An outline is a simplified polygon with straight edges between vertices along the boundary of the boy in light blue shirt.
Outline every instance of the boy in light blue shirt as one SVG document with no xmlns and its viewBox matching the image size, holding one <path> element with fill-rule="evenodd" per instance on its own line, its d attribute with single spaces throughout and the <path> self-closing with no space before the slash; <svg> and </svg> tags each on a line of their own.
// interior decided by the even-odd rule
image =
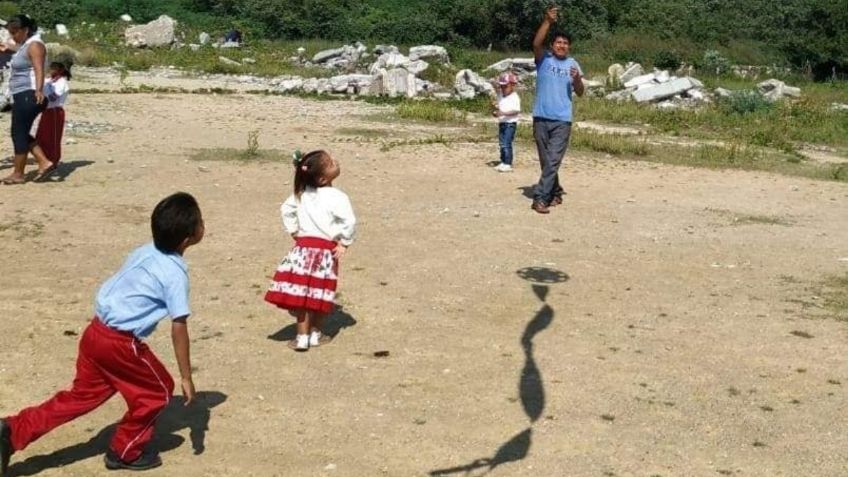
<svg viewBox="0 0 848 477">
<path fill-rule="evenodd" d="M 156 452 L 145 452 L 145 447 L 152 439 L 156 420 L 171 398 L 175 383 L 165 367 L 142 340 L 153 332 L 160 321 L 168 316 L 172 318 L 172 337 L 186 406 L 193 400 L 195 392 L 191 371 L 189 338 L 186 321 L 191 313 L 189 305 L 189 281 L 186 264 L 182 257 L 187 248 L 200 242 L 206 230 L 197 201 L 187 193 L 176 193 L 162 200 L 155 208 L 151 218 L 151 226 L 154 242 L 133 251 L 120 270 L 102 285 L 96 297 L 96 315 L 80 340 L 76 375 L 70 390 L 61 392 L 42 404 L 23 410 L 16 415 L 0 420 L 0 477 L 6 477 L 10 456 L 53 429 L 99 407 L 117 392 L 123 396 L 129 408 L 117 428 L 105 457 L 106 469 L 148 470 L 162 464 Z"/>
<path fill-rule="evenodd" d="M 558 13 L 557 7 L 551 7 L 546 11 L 543 21 L 534 37 L 533 45 L 537 74 L 536 95 L 533 114 L 534 121 L 533 128 L 542 170 L 540 179 L 535 189 L 532 210 L 545 215 L 550 212 L 549 207 L 561 204 L 563 191 L 559 181 L 558 172 L 566 151 L 570 138 L 573 116 L 572 97 L 574 93 L 581 97 L 584 92 L 581 67 L 570 55 L 571 39 L 569 35 L 555 32 L 549 49 L 544 49 L 544 42 L 548 35 L 551 25 L 557 21 Z"/>
</svg>

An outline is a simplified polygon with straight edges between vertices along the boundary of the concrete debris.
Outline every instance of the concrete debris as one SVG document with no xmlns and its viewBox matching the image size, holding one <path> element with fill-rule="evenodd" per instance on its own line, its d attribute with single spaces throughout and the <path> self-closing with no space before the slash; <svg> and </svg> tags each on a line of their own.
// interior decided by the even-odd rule
<svg viewBox="0 0 848 477">
<path fill-rule="evenodd" d="M 198 37 L 200 45 L 204 45 L 208 44 L 211 40 L 211 39 L 210 35 L 206 32 L 201 32 Z"/>
<path fill-rule="evenodd" d="M 495 92 L 493 85 L 471 70 L 465 69 L 457 73 L 454 86 L 454 91 L 460 98 L 467 99 L 471 99 L 475 97 L 479 94 L 494 96 Z"/>
<path fill-rule="evenodd" d="M 431 62 L 438 62 L 442 64 L 448 64 L 450 61 L 448 52 L 444 47 L 433 45 L 424 45 L 420 46 L 417 46 L 410 48 L 409 56 L 410 60 L 414 61 L 419 59 L 428 60 Z"/>
<path fill-rule="evenodd" d="M 628 63 L 624 68 L 625 71 L 619 76 L 619 81 L 625 84 L 636 77 L 641 76 L 645 74 L 643 67 L 637 63 Z"/>
<path fill-rule="evenodd" d="M 677 78 L 666 83 L 654 85 L 649 87 L 638 89 L 633 93 L 633 99 L 637 102 L 647 102 L 658 101 L 678 95 L 696 87 L 694 83 L 688 78 Z"/>
<path fill-rule="evenodd" d="M 124 14 L 120 16 L 120 19 L 125 22 L 130 23 L 134 20 L 133 19 L 129 14 Z"/>
<path fill-rule="evenodd" d="M 166 15 L 162 15 L 157 19 L 147 24 L 134 26 L 127 28 L 125 34 L 126 44 L 131 47 L 139 48 L 148 47 L 158 47 L 169 46 L 175 42 L 175 30 L 177 21 Z"/>
<path fill-rule="evenodd" d="M 800 88 L 789 86 L 777 79 L 769 79 L 769 80 L 762 82 L 757 85 L 757 90 L 767 99 L 774 101 L 780 100 L 786 97 L 792 97 L 796 98 L 801 96 L 801 92 Z"/>
<path fill-rule="evenodd" d="M 59 36 L 65 36 L 65 37 L 69 36 L 69 31 L 66 25 L 62 24 L 57 24 L 55 25 L 56 33 Z"/>
<path fill-rule="evenodd" d="M 848 104 L 842 103 L 832 103 L 830 107 L 831 111 L 848 111 Z"/>
<path fill-rule="evenodd" d="M 219 61 L 223 64 L 230 66 L 234 66 L 239 67 L 243 65 L 239 62 L 234 60 L 232 60 L 223 56 L 219 56 Z"/>
<path fill-rule="evenodd" d="M 535 72 L 536 67 L 534 58 L 508 58 L 500 61 L 487 67 L 484 71 L 492 71 L 497 73 L 501 73 L 505 71 L 511 70 L 520 74 L 523 72 L 526 73 L 530 73 Z"/>
</svg>

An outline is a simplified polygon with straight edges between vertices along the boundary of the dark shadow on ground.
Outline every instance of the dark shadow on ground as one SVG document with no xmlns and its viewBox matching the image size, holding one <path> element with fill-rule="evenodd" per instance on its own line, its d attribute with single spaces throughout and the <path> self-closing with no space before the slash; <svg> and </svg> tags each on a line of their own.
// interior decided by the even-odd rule
<svg viewBox="0 0 848 477">
<path fill-rule="evenodd" d="M 530 185 L 532 186 L 526 186 L 520 187 L 517 189 L 521 191 L 521 192 L 524 197 L 530 199 L 534 199 L 535 185 Z"/>
<path fill-rule="evenodd" d="M 563 283 L 570 279 L 569 275 L 562 271 L 544 267 L 527 267 L 516 271 L 517 275 L 523 279 L 532 282 L 532 290 L 543 305 L 526 326 L 520 342 L 525 355 L 525 364 L 521 373 L 518 386 L 522 407 L 530 422 L 530 426 L 499 447 L 494 456 L 477 459 L 468 464 L 444 469 L 433 470 L 429 474 L 434 477 L 458 474 L 469 475 L 476 470 L 484 469 L 483 476 L 501 465 L 522 460 L 528 455 L 532 442 L 532 425 L 543 415 L 546 399 L 543 379 L 534 357 L 534 338 L 552 324 L 555 314 L 553 309 L 545 302 L 550 290 L 549 284 Z"/>
<path fill-rule="evenodd" d="M 324 334 L 334 338 L 344 329 L 355 326 L 357 322 L 350 314 L 345 311 L 343 306 L 337 306 L 335 310 L 326 318 L 323 329 Z M 273 334 L 268 336 L 268 339 L 280 342 L 287 342 L 296 338 L 296 323 L 292 323 Z"/>
<path fill-rule="evenodd" d="M 181 446 L 185 439 L 175 433 L 187 428 L 190 430 L 190 438 L 195 456 L 205 452 L 205 438 L 211 416 L 211 409 L 225 402 L 227 398 L 225 394 L 215 391 L 197 392 L 194 402 L 189 407 L 184 407 L 184 399 L 180 396 L 174 397 L 156 424 L 155 435 L 151 446 L 161 453 L 171 451 Z M 109 443 L 117 424 L 113 424 L 104 428 L 88 441 L 64 448 L 47 455 L 33 456 L 22 462 L 12 465 L 9 469 L 9 474 L 15 476 L 32 476 L 47 470 L 62 467 L 103 454 L 107 451 Z"/>
<path fill-rule="evenodd" d="M 94 164 L 94 161 L 88 160 L 74 160 L 70 161 L 63 161 L 59 162 L 57 171 L 44 182 L 63 182 L 78 169 L 84 167 Z M 9 169 L 13 167 L 13 158 L 6 158 L 0 161 L 0 170 Z M 37 171 L 30 168 L 26 176 L 27 180 L 30 180 L 37 175 Z M 34 160 L 28 160 L 28 164 L 34 164 Z"/>
<path fill-rule="evenodd" d="M 94 164 L 94 161 L 88 160 L 74 160 L 72 161 L 61 161 L 58 166 L 57 172 L 45 182 L 63 182 L 78 169 Z"/>
</svg>

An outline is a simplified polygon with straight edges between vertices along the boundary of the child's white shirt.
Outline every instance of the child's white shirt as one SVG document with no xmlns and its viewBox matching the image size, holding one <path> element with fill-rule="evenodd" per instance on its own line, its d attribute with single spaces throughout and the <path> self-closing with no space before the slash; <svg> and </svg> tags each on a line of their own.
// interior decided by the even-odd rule
<svg viewBox="0 0 848 477">
<path fill-rule="evenodd" d="M 65 106 L 70 89 L 68 80 L 64 77 L 60 77 L 55 80 L 51 78 L 46 79 L 43 88 L 43 93 L 48 100 L 48 104 L 47 109 L 61 108 Z"/>
<path fill-rule="evenodd" d="M 515 115 L 507 116 L 499 116 L 499 122 L 504 123 L 518 123 L 518 114 L 521 110 L 521 105 L 520 98 L 515 90 L 511 94 L 504 96 L 498 95 L 498 109 L 500 113 L 516 113 Z"/>
<path fill-rule="evenodd" d="M 295 234 L 299 237 L 315 237 L 338 242 L 345 246 L 352 244 L 354 239 L 356 220 L 350 200 L 345 193 L 333 187 L 325 187 L 313 188 L 309 187 L 301 195 L 299 199 L 293 194 L 282 204 L 281 211 L 284 228 L 288 234 Z"/>
</svg>

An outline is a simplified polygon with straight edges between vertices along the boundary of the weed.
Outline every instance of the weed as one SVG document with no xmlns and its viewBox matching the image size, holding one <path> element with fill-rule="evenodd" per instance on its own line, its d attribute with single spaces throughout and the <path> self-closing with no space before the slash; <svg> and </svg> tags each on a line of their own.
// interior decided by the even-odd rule
<svg viewBox="0 0 848 477">
<path fill-rule="evenodd" d="M 259 130 L 253 130 L 248 132 L 247 143 L 247 147 L 243 154 L 247 158 L 254 158 L 258 157 L 260 153 L 259 146 Z"/>
<path fill-rule="evenodd" d="M 467 113 L 452 108 L 449 104 L 433 101 L 417 101 L 413 102 L 403 102 L 398 105 L 396 109 L 396 113 L 400 118 L 423 121 L 435 122 L 463 123 L 467 122 Z"/>
<path fill-rule="evenodd" d="M 189 159 L 197 161 L 226 161 L 279 162 L 288 162 L 290 155 L 278 150 L 258 150 L 253 154 L 248 153 L 248 150 L 231 148 L 208 148 L 206 149 L 199 149 L 190 155 Z"/>
<path fill-rule="evenodd" d="M 842 276 L 835 276 L 825 280 L 823 288 L 821 292 L 825 309 L 829 311 L 837 320 L 848 321 L 848 274 Z"/>
</svg>

